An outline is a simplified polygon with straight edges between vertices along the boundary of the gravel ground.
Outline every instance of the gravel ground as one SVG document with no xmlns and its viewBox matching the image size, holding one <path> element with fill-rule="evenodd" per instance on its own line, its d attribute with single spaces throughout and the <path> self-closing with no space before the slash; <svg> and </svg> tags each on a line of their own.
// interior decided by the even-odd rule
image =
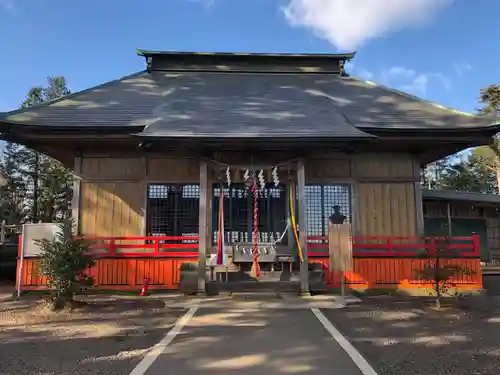
<svg viewBox="0 0 500 375">
<path fill-rule="evenodd" d="M 380 375 L 402 374 L 407 375 L 430 375 L 434 374 L 445 375 L 471 375 L 475 374 L 496 375 L 500 374 L 500 298 L 483 297 L 472 299 L 459 305 L 445 307 L 437 312 L 422 299 L 398 300 L 390 298 L 365 298 L 362 303 L 340 310 L 323 310 L 324 313 L 368 360 Z"/>
<path fill-rule="evenodd" d="M 129 374 L 147 351 L 164 337 L 173 323 L 186 312 L 180 309 L 169 309 L 159 300 L 143 300 L 124 297 L 87 298 L 87 304 L 78 308 L 55 313 L 51 311 L 35 297 L 25 298 L 20 301 L 0 302 L 0 375 L 105 374 L 109 375 L 120 374 Z"/>
</svg>

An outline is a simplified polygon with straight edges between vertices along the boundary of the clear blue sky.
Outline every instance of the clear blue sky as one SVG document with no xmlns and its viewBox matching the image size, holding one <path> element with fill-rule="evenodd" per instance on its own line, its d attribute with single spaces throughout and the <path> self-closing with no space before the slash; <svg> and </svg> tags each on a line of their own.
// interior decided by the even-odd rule
<svg viewBox="0 0 500 375">
<path fill-rule="evenodd" d="M 364 77 L 461 110 L 474 111 L 480 88 L 500 81 L 500 42 L 497 37 L 500 1 L 488 0 L 208 0 L 0 0 L 0 112 L 17 108 L 30 87 L 43 84 L 48 75 L 64 75 L 70 88 L 74 92 L 144 69 L 144 60 L 134 54 L 136 48 L 164 50 L 327 53 L 357 49 L 358 54 L 349 69 L 352 74 Z"/>
</svg>

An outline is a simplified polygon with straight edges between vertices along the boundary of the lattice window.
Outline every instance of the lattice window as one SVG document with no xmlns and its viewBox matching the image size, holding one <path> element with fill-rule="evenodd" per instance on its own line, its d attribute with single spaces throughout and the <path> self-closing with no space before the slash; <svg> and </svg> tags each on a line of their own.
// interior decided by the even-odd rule
<svg viewBox="0 0 500 375">
<path fill-rule="evenodd" d="M 352 223 L 352 203 L 351 184 L 338 184 L 308 184 L 305 188 L 307 207 L 307 224 L 308 236 L 326 236 L 328 233 L 328 222 L 331 215 L 341 219 L 345 217 L 344 223 Z"/>
<path fill-rule="evenodd" d="M 225 240 L 230 243 L 237 242 L 251 242 L 253 237 L 253 193 L 243 184 L 233 184 L 229 187 L 223 187 L 224 226 Z M 287 214 L 287 195 L 284 186 L 275 187 L 274 184 L 267 184 L 264 190 L 259 190 L 258 201 L 258 222 L 259 242 L 272 242 L 278 239 L 282 234 L 286 226 Z M 215 245 L 218 228 L 218 220 L 220 189 L 220 185 L 214 183 L 213 188 L 213 202 L 212 206 L 213 220 L 213 242 Z M 280 243 L 284 245 L 287 245 L 287 235 Z"/>
<path fill-rule="evenodd" d="M 166 184 L 149 184 L 148 188 L 146 224 L 148 236 L 193 236 L 198 235 L 199 215 L 199 201 L 200 193 L 198 185 Z"/>
</svg>

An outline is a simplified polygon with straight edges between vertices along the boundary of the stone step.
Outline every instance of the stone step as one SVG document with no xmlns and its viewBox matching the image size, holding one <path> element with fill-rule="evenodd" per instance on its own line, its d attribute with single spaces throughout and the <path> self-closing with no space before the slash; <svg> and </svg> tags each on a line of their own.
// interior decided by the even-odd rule
<svg viewBox="0 0 500 375">
<path fill-rule="evenodd" d="M 231 295 L 232 298 L 238 300 L 246 300 L 269 301 L 282 299 L 280 293 L 287 293 L 285 292 L 270 292 L 263 291 L 259 292 L 233 292 Z"/>
<path fill-rule="evenodd" d="M 207 283 L 207 289 L 214 291 L 236 293 L 260 293 L 258 294 L 267 293 L 300 293 L 301 287 L 300 281 L 232 281 L 228 282 L 211 282 Z"/>
<path fill-rule="evenodd" d="M 246 271 L 244 272 L 235 272 L 226 274 L 224 273 L 219 273 L 218 281 L 237 282 L 296 282 L 300 282 L 300 276 L 299 272 L 295 272 L 269 271 L 261 271 L 258 278 L 252 276 L 251 272 Z"/>
</svg>

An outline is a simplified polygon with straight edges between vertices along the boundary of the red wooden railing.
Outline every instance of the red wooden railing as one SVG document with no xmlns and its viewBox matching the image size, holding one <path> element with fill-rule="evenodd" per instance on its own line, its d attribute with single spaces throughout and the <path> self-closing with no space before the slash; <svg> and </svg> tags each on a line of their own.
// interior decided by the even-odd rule
<svg viewBox="0 0 500 375">
<path fill-rule="evenodd" d="M 188 258 L 197 257 L 199 236 L 151 236 L 147 237 L 84 237 L 93 242 L 91 246 L 94 254 L 98 257 L 184 257 Z M 384 236 L 356 236 L 352 238 L 353 244 L 353 256 L 358 257 L 372 258 L 385 257 L 418 257 L 424 253 L 433 254 L 436 250 L 438 237 L 406 237 Z M 468 237 L 452 237 L 447 248 L 457 256 L 463 258 L 475 258 L 480 256 L 480 248 L 479 235 L 473 234 Z M 328 257 L 328 241 L 327 236 L 308 236 L 308 256 L 312 258 Z"/>
<path fill-rule="evenodd" d="M 439 237 L 424 237 L 408 236 L 404 237 L 386 236 L 353 236 L 353 255 L 356 257 L 418 257 L 424 254 L 434 255 L 437 250 L 437 244 L 440 239 Z M 480 242 L 479 235 L 475 233 L 468 237 L 450 237 L 449 243 L 446 247 L 455 256 L 463 258 L 475 258 L 480 256 Z M 328 238 L 325 236 L 308 236 L 308 253 L 309 257 L 328 257 Z"/>
<path fill-rule="evenodd" d="M 198 246 L 199 236 L 141 236 L 139 237 L 83 237 L 92 242 L 91 248 L 96 257 L 164 257 L 198 257 Z M 141 251 L 128 251 L 131 250 L 140 250 Z M 126 243 L 128 242 L 137 242 L 135 243 Z"/>
</svg>

